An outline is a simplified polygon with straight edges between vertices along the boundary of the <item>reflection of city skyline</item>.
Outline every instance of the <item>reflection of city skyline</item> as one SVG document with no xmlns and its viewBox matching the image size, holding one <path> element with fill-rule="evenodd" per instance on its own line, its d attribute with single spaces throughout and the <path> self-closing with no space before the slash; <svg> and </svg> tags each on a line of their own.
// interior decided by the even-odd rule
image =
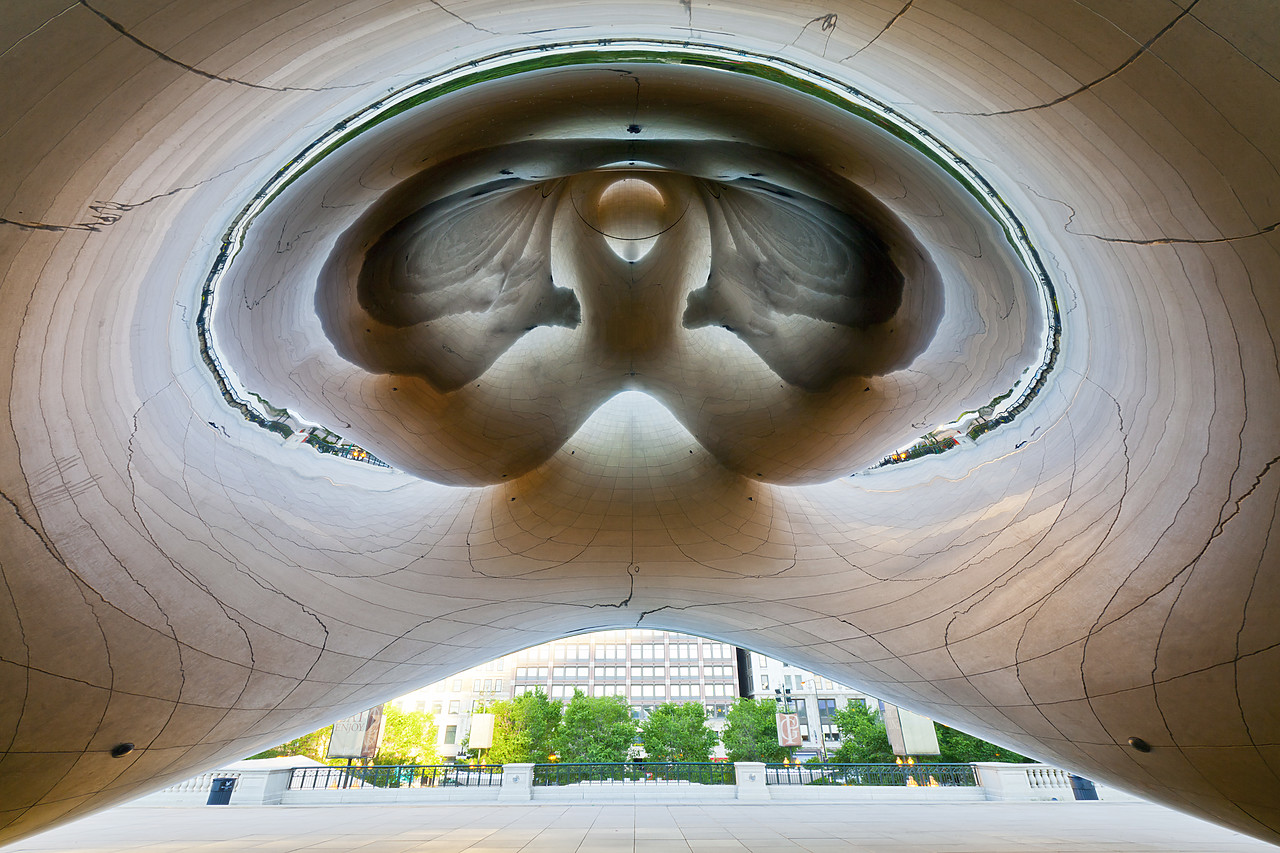
<svg viewBox="0 0 1280 853">
<path fill-rule="evenodd" d="M 471 715 L 488 704 L 540 689 L 551 699 L 567 703 L 578 689 L 588 696 L 621 696 L 631 706 L 633 718 L 643 719 L 650 709 L 665 702 L 699 702 L 706 707 L 711 728 L 723 730 L 726 712 L 736 698 L 773 699 L 776 691 L 790 691 L 793 707 L 800 712 L 803 738 L 802 751 L 820 752 L 838 745 L 838 732 L 828 716 L 832 710 L 844 708 L 850 699 L 869 700 L 862 692 L 766 656 L 717 641 L 679 632 L 644 629 L 599 631 L 565 638 L 506 655 L 391 700 L 400 710 L 431 712 L 438 728 L 437 745 L 442 761 L 455 758 L 468 733 Z M 817 714 L 824 742 L 819 743 L 816 727 L 811 726 L 810 714 Z"/>
</svg>

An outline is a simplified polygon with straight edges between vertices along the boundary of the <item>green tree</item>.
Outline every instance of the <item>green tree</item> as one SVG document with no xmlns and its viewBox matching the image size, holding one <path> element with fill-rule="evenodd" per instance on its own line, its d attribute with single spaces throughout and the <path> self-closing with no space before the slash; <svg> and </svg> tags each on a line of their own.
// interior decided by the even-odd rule
<svg viewBox="0 0 1280 853">
<path fill-rule="evenodd" d="M 754 700 L 739 698 L 732 705 L 726 715 L 726 726 L 722 738 L 729 761 L 749 761 L 773 763 L 781 762 L 790 756 L 790 748 L 779 746 L 775 715 L 778 707 L 772 700 Z"/>
<path fill-rule="evenodd" d="M 487 760 L 491 763 L 546 763 L 554 750 L 553 741 L 561 721 L 563 706 L 558 702 L 551 702 L 543 691 L 538 691 L 522 694 L 514 699 L 496 702 L 487 709 L 495 716 L 493 747 L 488 752 Z"/>
<path fill-rule="evenodd" d="M 947 763 L 991 762 L 1030 763 L 1034 761 L 1013 751 L 936 722 L 935 725 L 940 751 L 937 761 Z"/>
<path fill-rule="evenodd" d="M 707 726 L 706 708 L 699 703 L 691 702 L 682 703 L 666 702 L 654 708 L 639 728 L 647 759 L 653 761 L 672 761 L 705 762 L 710 761 L 710 754 L 719 740 L 718 734 Z"/>
<path fill-rule="evenodd" d="M 431 714 L 422 711 L 410 712 L 402 711 L 395 705 L 389 704 L 384 707 L 383 732 L 378 751 L 373 763 L 381 765 L 410 764 L 433 764 L 439 761 L 436 744 L 438 729 Z"/>
<path fill-rule="evenodd" d="M 879 713 L 869 710 L 864 702 L 857 700 L 849 700 L 846 709 L 832 712 L 832 722 L 840 729 L 842 745 L 830 756 L 836 763 L 892 763 L 895 757 L 887 735 L 886 727 Z"/>
<path fill-rule="evenodd" d="M 619 696 L 589 697 L 579 690 L 575 690 L 574 696 L 565 708 L 561 725 L 553 741 L 562 762 L 625 762 L 637 731 L 637 726 L 624 699 Z"/>
<path fill-rule="evenodd" d="M 285 743 L 251 756 L 250 759 L 258 759 L 291 756 L 304 756 L 319 761 L 324 761 L 331 733 L 331 727 L 327 726 L 321 729 L 299 737 Z"/>
</svg>

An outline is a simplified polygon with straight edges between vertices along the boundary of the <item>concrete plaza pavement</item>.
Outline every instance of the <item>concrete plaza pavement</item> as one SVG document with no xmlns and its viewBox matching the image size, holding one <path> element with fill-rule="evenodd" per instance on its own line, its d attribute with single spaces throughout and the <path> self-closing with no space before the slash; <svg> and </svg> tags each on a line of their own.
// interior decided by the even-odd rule
<svg viewBox="0 0 1280 853">
<path fill-rule="evenodd" d="M 678 853 L 701 851 L 900 853 L 1274 853 L 1278 847 L 1148 803 L 986 802 L 955 804 L 829 804 L 565 805 L 561 804 L 378 806 L 119 807 L 1 848 L 6 853 L 239 853 L 243 851 L 359 851 L 365 853 Z"/>
</svg>

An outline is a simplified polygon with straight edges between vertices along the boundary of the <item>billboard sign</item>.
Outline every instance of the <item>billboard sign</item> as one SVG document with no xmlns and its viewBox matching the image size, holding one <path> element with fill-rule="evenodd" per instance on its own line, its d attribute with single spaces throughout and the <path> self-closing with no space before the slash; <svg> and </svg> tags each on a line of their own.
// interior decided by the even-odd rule
<svg viewBox="0 0 1280 853">
<path fill-rule="evenodd" d="M 886 703 L 884 714 L 887 735 L 894 753 L 899 756 L 930 755 L 939 755 L 940 751 L 933 722 L 928 718 Z"/>
<path fill-rule="evenodd" d="M 380 735 L 383 715 L 382 705 L 334 722 L 326 758 L 371 759 L 376 755 Z"/>
<path fill-rule="evenodd" d="M 471 716 L 471 721 L 468 740 L 468 747 L 472 749 L 488 749 L 492 747 L 494 728 L 494 715 L 490 713 L 476 713 Z"/>
<path fill-rule="evenodd" d="M 795 747 L 802 745 L 802 736 L 799 715 L 794 713 L 777 713 L 775 717 L 777 729 L 779 746 L 788 747 Z"/>
</svg>

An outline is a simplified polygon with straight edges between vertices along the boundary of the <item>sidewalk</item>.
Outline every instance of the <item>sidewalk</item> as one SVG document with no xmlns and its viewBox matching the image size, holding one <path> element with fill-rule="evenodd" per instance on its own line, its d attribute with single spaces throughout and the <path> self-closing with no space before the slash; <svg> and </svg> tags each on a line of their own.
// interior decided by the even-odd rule
<svg viewBox="0 0 1280 853">
<path fill-rule="evenodd" d="M 1148 803 L 978 803 L 818 805 L 768 804 L 635 805 L 519 805 L 164 807 L 116 808 L 0 849 L 5 853 L 231 853 L 243 851 L 358 851 L 366 853 L 686 853 L 701 851 L 908 853 L 1241 853 L 1275 853 L 1276 847 Z"/>
</svg>

